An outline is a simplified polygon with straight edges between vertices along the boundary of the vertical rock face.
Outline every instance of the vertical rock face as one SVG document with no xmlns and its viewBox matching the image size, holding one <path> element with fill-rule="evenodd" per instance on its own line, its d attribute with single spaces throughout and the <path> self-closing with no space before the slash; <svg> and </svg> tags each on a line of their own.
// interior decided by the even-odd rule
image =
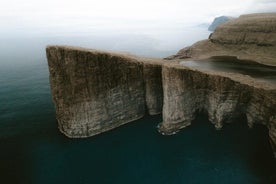
<svg viewBox="0 0 276 184">
<path fill-rule="evenodd" d="M 149 114 L 157 114 L 161 112 L 162 108 L 162 93 L 161 66 L 157 64 L 151 64 L 143 65 L 143 63 L 133 57 L 128 57 L 121 55 L 81 49 L 65 47 L 54 47 L 47 47 L 47 53 L 50 75 L 50 79 L 52 94 L 56 109 L 56 113 L 59 124 L 59 129 L 66 135 L 70 137 L 85 137 L 94 135 L 111 129 L 144 116 L 147 107 Z"/>
<path fill-rule="evenodd" d="M 177 66 L 164 65 L 162 74 L 163 76 L 164 101 L 163 112 L 163 121 L 159 127 L 159 131 L 164 134 L 173 134 L 179 130 L 191 124 L 191 122 L 195 117 L 197 112 L 204 111 L 208 113 L 209 120 L 214 124 L 217 129 L 222 128 L 223 124 L 230 122 L 234 119 L 243 115 L 247 117 L 249 127 L 256 123 L 264 124 L 269 130 L 270 141 L 275 153 L 276 153 L 275 145 L 276 141 L 276 88 L 261 84 L 255 83 L 251 78 L 247 78 L 241 75 L 224 74 L 224 75 L 216 72 L 212 73 L 206 73 L 201 71 L 189 69 Z"/>
</svg>

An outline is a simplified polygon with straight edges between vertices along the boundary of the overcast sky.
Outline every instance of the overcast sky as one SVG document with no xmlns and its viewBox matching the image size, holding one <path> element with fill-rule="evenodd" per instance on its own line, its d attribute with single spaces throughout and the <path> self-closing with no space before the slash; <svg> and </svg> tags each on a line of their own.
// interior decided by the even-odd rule
<svg viewBox="0 0 276 184">
<path fill-rule="evenodd" d="M 210 22 L 214 17 L 222 15 L 238 16 L 239 14 L 258 12 L 276 12 L 276 0 L 232 0 L 228 1 L 218 0 L 0 0 L 0 31 L 4 31 L 8 32 L 18 30 L 33 30 L 58 29 L 85 30 L 89 31 L 96 30 L 108 30 L 113 29 L 118 30 L 126 28 L 136 30 L 142 29 L 158 28 L 162 29 L 170 27 L 176 27 L 179 25 L 193 25 Z"/>
</svg>

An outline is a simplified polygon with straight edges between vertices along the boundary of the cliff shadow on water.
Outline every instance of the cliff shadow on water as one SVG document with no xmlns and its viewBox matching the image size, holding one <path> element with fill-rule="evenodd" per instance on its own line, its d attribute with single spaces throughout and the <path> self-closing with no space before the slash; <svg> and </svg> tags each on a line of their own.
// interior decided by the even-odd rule
<svg viewBox="0 0 276 184">
<path fill-rule="evenodd" d="M 120 183 L 126 184 L 131 183 L 137 184 L 142 183 L 208 183 L 224 183 L 228 184 L 237 183 L 251 184 L 258 183 L 273 183 L 275 179 L 276 165 L 271 148 L 268 141 L 267 130 L 263 125 L 256 125 L 249 130 L 244 116 L 238 118 L 230 124 L 226 124 L 219 132 L 208 120 L 208 115 L 201 113 L 197 113 L 190 126 L 172 136 L 162 136 L 156 130 L 157 123 L 162 121 L 162 116 L 148 116 L 105 133 L 86 139 L 69 139 L 61 134 L 54 127 L 43 133 L 19 135 L 2 139 L 5 143 L 1 145 L 1 149 L 9 151 L 0 153 L 2 159 L 0 167 L 1 175 L 1 182 L 14 184 L 21 183 L 51 183 L 55 184 L 62 183 Z M 50 123 L 56 123 L 53 119 Z"/>
<path fill-rule="evenodd" d="M 192 121 L 190 126 L 186 127 L 183 131 L 184 132 L 189 129 L 194 131 L 198 134 L 202 134 L 202 137 L 198 136 L 199 140 L 194 140 L 191 142 L 200 144 L 205 147 L 204 152 L 207 160 L 219 160 L 222 158 L 230 158 L 228 159 L 236 158 L 243 162 L 244 166 L 248 169 L 253 173 L 264 179 L 259 183 L 273 183 L 276 179 L 276 162 L 269 140 L 269 135 L 267 127 L 261 124 L 256 124 L 252 127 L 248 127 L 248 122 L 246 114 L 241 114 L 230 121 L 224 124 L 223 128 L 219 129 L 219 130 L 215 128 L 209 120 L 208 113 L 204 111 L 198 111 L 195 116 L 195 119 Z M 234 163 L 231 167 L 235 167 Z"/>
</svg>

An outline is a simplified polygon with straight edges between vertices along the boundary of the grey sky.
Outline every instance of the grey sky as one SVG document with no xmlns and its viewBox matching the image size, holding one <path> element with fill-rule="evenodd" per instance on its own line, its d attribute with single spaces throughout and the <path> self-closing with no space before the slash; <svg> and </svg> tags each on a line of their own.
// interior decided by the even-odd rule
<svg viewBox="0 0 276 184">
<path fill-rule="evenodd" d="M 237 16 L 246 13 L 276 11 L 276 0 L 233 0 L 229 1 L 215 0 L 126 0 L 77 0 L 23 0 L 0 0 L 0 27 L 2 31 L 7 32 L 18 30 L 24 31 L 25 30 L 68 29 L 77 31 L 86 29 L 87 31 L 96 30 L 118 30 L 126 28 L 136 30 L 151 29 L 152 27 L 159 29 L 173 27 L 185 24 L 186 26 L 209 22 L 216 16 L 225 15 Z"/>
</svg>

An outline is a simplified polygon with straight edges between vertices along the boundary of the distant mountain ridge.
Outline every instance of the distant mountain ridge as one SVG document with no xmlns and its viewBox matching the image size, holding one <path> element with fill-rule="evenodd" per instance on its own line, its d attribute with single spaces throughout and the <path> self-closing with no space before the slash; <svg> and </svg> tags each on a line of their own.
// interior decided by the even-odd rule
<svg viewBox="0 0 276 184">
<path fill-rule="evenodd" d="M 235 19 L 234 17 L 228 16 L 219 16 L 221 17 L 217 17 L 213 20 L 212 24 L 208 27 L 208 30 L 213 32 L 214 30 L 215 32 L 216 27 L 221 24 L 233 19 Z"/>
</svg>

